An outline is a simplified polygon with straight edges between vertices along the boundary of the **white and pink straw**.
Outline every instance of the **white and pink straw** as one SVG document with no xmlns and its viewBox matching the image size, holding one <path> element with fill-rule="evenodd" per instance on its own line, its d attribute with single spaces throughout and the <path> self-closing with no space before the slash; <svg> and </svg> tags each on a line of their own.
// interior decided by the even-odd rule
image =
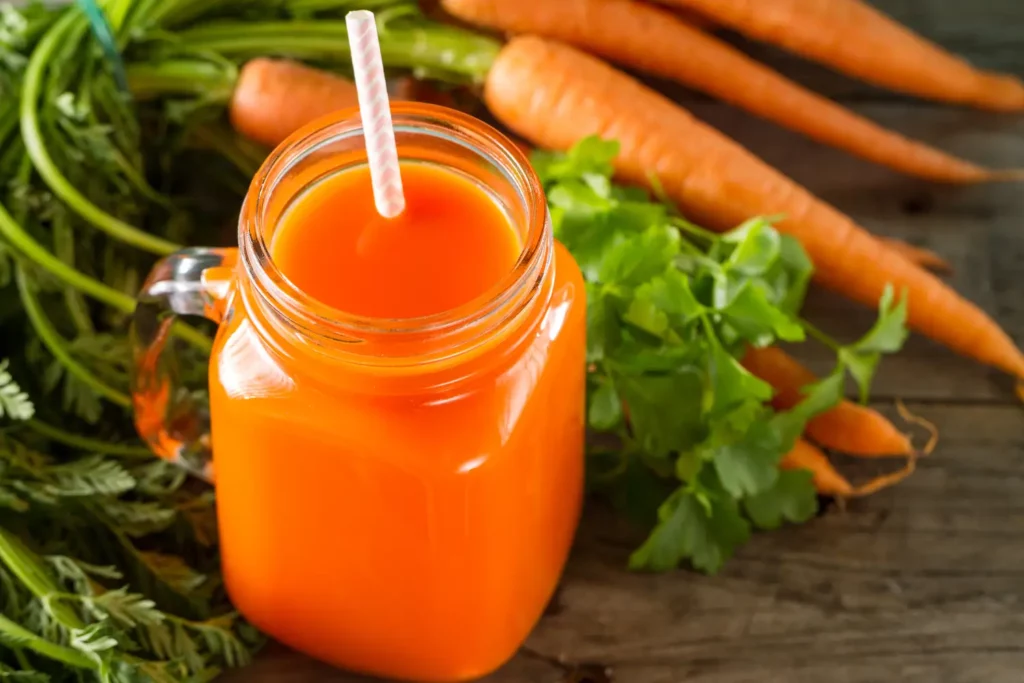
<svg viewBox="0 0 1024 683">
<path fill-rule="evenodd" d="M 370 10 L 351 11 L 345 15 L 358 99 L 376 208 L 383 218 L 393 218 L 404 212 L 405 200 L 396 143 L 378 34 L 374 15 Z"/>
</svg>

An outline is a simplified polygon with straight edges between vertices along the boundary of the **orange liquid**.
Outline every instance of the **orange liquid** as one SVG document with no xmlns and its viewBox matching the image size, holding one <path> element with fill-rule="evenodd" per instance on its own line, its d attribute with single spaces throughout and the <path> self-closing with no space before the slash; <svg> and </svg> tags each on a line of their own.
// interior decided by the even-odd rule
<svg viewBox="0 0 1024 683">
<path fill-rule="evenodd" d="M 303 291 L 337 309 L 358 316 L 385 318 L 414 318 L 453 309 L 491 290 L 512 270 L 521 250 L 519 236 L 500 208 L 486 192 L 469 179 L 432 165 L 405 163 L 402 170 L 407 205 L 403 214 L 391 220 L 381 218 L 375 209 L 368 166 L 333 175 L 311 187 L 285 215 L 273 238 L 273 259 L 284 274 Z"/>
<path fill-rule="evenodd" d="M 584 288 L 580 273 L 568 252 L 556 243 L 551 267 L 535 304 L 521 324 L 480 353 L 450 367 L 455 380 L 428 384 L 418 376 L 350 366 L 292 349 L 285 354 L 271 349 L 260 335 L 268 321 L 236 295 L 218 336 L 211 362 L 211 404 L 222 558 L 227 589 L 240 611 L 258 627 L 285 644 L 342 667 L 382 676 L 427 681 L 459 681 L 483 676 L 511 657 L 537 621 L 555 588 L 570 547 L 580 509 L 583 467 L 585 340 Z M 519 239 L 505 215 L 485 191 L 448 170 L 408 163 L 403 169 L 408 208 L 400 219 L 384 223 L 376 216 L 365 170 L 347 171 L 316 184 L 298 197 L 280 220 L 272 247 L 273 258 L 289 279 L 324 303 L 367 316 L 419 316 L 443 311 L 478 298 L 508 274 L 520 254 Z"/>
</svg>

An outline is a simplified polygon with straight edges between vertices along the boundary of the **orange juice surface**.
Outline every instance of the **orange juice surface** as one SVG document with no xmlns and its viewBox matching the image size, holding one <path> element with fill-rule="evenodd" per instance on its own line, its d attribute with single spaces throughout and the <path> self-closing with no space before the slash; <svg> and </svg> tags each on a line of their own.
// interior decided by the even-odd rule
<svg viewBox="0 0 1024 683">
<path fill-rule="evenodd" d="M 220 330 L 211 362 L 211 405 L 222 558 L 227 589 L 240 611 L 258 627 L 285 644 L 342 667 L 378 675 L 424 681 L 460 681 L 484 675 L 511 657 L 532 628 L 553 592 L 568 553 L 580 510 L 583 462 L 585 327 L 583 280 L 569 253 L 555 242 L 541 284 L 529 291 L 530 304 L 488 344 L 444 361 L 441 379 L 419 366 L 349 364 L 343 355 L 329 361 L 332 339 L 310 350 L 267 343 L 265 333 L 273 324 L 242 281 Z M 465 176 L 437 165 L 408 161 L 402 168 L 407 207 L 399 218 L 384 221 L 375 213 L 368 171 L 362 167 L 335 173 L 298 192 L 277 222 L 269 241 L 273 262 L 297 288 L 339 311 L 361 317 L 406 319 L 451 311 L 501 289 L 522 253 L 520 231 L 490 193 Z"/>
<path fill-rule="evenodd" d="M 433 165 L 406 163 L 401 166 L 407 206 L 397 219 L 381 219 L 375 208 L 368 166 L 335 174 L 311 187 L 285 216 L 275 234 L 272 247 L 273 258 L 283 273 L 304 292 L 335 308 L 357 316 L 381 318 L 413 318 L 451 310 L 491 290 L 511 271 L 521 251 L 520 237 L 496 202 L 472 180 Z"/>
</svg>

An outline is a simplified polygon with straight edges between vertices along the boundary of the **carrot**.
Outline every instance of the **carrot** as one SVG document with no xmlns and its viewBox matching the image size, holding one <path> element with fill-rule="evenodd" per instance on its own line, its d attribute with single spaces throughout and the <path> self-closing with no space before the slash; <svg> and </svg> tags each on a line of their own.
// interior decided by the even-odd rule
<svg viewBox="0 0 1024 683">
<path fill-rule="evenodd" d="M 812 419 L 806 426 L 806 434 L 822 446 L 849 454 L 871 457 L 909 455 L 914 451 L 909 439 L 876 410 L 844 400 L 832 409 Z M 743 360 L 744 367 L 758 377 L 772 385 L 776 391 L 771 404 L 778 409 L 789 409 L 803 400 L 802 389 L 818 379 L 806 367 L 780 349 L 771 347 L 762 349 L 749 348 Z"/>
<path fill-rule="evenodd" d="M 778 229 L 799 239 L 816 265 L 816 281 L 865 304 L 875 306 L 889 283 L 907 294 L 910 326 L 960 352 L 1024 378 L 1024 355 L 990 318 L 929 273 L 889 249 L 854 222 L 772 168 L 743 148 L 667 99 L 597 59 L 563 45 L 535 37 L 513 38 L 501 51 L 485 81 L 484 98 L 493 114 L 512 130 L 538 146 L 565 151 L 587 135 L 616 140 L 622 145 L 615 163 L 618 175 L 637 184 L 648 184 L 654 175 L 666 192 L 694 218 L 717 228 L 728 228 L 756 215 L 786 214 Z"/>
<path fill-rule="evenodd" d="M 669 12 L 630 0 L 443 0 L 446 11 L 467 22 L 514 33 L 528 33 L 561 41 L 619 63 L 690 86 L 816 140 L 902 172 L 934 181 L 961 183 L 1020 177 L 985 169 L 888 130 L 790 80 L 719 39 L 676 19 Z"/>
<path fill-rule="evenodd" d="M 938 254 L 932 250 L 914 245 L 895 238 L 877 237 L 880 241 L 912 262 L 922 267 L 932 271 L 946 274 L 954 272 L 951 264 Z M 513 137 L 511 141 L 529 156 L 534 151 L 531 147 L 519 139 Z"/>
<path fill-rule="evenodd" d="M 953 269 L 950 263 L 937 253 L 929 249 L 915 245 L 893 238 L 878 237 L 878 239 L 890 249 L 899 253 L 911 262 L 934 272 L 946 274 L 952 273 Z"/>
<path fill-rule="evenodd" d="M 357 106 L 358 102 L 354 83 L 325 71 L 308 67 L 290 60 L 263 58 L 255 58 L 246 63 L 241 70 L 230 102 L 229 115 L 233 127 L 245 136 L 269 146 L 275 146 L 301 127 L 323 116 L 344 108 Z M 408 91 L 400 89 L 397 98 L 402 99 Z"/>
<path fill-rule="evenodd" d="M 656 0 L 664 5 L 695 11 L 752 38 L 775 45 L 869 83 L 919 97 L 974 106 L 997 111 L 1024 111 L 1024 83 L 1012 76 L 979 70 L 859 0 L 681 0 Z"/>
<path fill-rule="evenodd" d="M 853 485 L 833 467 L 826 455 L 817 448 L 804 440 L 798 440 L 791 451 L 785 455 L 779 465 L 783 470 L 804 469 L 810 471 L 813 475 L 813 482 L 817 491 L 824 495 L 844 497 L 850 496 L 854 490 Z"/>
<path fill-rule="evenodd" d="M 779 465 L 783 470 L 805 469 L 812 473 L 814 486 L 819 493 L 823 495 L 847 498 L 867 496 L 900 482 L 914 472 L 917 460 L 909 457 L 905 467 L 895 472 L 877 477 L 856 488 L 842 475 L 834 467 L 822 451 L 803 440 L 798 440 L 791 451 L 785 455 Z"/>
<path fill-rule="evenodd" d="M 687 9 L 681 8 L 671 8 L 670 10 L 675 17 L 679 20 L 694 28 L 707 31 L 715 31 L 718 27 L 709 17 Z"/>
<path fill-rule="evenodd" d="M 243 66 L 230 103 L 229 116 L 233 127 L 245 136 L 269 146 L 275 146 L 304 125 L 333 111 L 357 105 L 356 89 L 352 82 L 324 71 L 307 67 L 297 62 L 257 57 Z"/>
</svg>

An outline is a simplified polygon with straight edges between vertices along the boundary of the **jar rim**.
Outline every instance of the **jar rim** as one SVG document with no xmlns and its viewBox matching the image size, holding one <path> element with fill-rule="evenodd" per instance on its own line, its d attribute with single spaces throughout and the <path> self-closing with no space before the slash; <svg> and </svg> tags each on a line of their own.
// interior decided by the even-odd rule
<svg viewBox="0 0 1024 683">
<path fill-rule="evenodd" d="M 524 151 L 498 130 L 466 114 L 439 105 L 409 102 L 394 102 L 391 106 L 396 131 L 428 135 L 454 142 L 489 159 L 509 178 L 523 203 L 526 226 L 522 249 L 514 266 L 490 289 L 458 307 L 430 315 L 407 318 L 380 318 L 355 315 L 325 304 L 303 291 L 284 275 L 272 258 L 267 240 L 268 230 L 265 213 L 278 181 L 295 164 L 328 143 L 363 134 L 358 108 L 344 109 L 312 122 L 290 136 L 268 156 L 253 179 L 246 197 L 239 220 L 239 243 L 243 268 L 261 297 L 295 326 L 319 338 L 338 339 L 367 336 L 436 336 L 482 325 L 533 286 L 550 260 L 552 236 L 543 189 Z"/>
</svg>

